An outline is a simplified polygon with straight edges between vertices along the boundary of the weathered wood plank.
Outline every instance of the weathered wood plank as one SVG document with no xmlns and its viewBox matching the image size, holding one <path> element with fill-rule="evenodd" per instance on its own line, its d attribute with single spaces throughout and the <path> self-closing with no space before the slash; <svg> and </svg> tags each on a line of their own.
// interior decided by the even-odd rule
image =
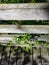
<svg viewBox="0 0 49 65">
<path fill-rule="evenodd" d="M 13 36 L 5 36 L 7 37 L 3 36 L 1 37 L 0 38 L 0 45 L 4 45 L 8 46 L 6 44 L 10 42 L 8 41 L 13 41 L 13 44 L 11 45 L 15 46 L 22 46 L 20 47 L 28 46 L 26 45 L 22 45 L 24 46 L 20 45 L 16 45 L 15 41 L 13 40 Z M 37 40 L 40 41 L 44 41 L 49 42 L 49 36 L 45 36 L 47 37 L 44 36 L 42 37 L 37 37 Z M 33 44 L 37 42 L 33 41 L 28 41 L 28 43 L 29 43 Z M 33 47 L 34 47 L 34 46 L 33 45 Z"/>
<path fill-rule="evenodd" d="M 49 3 L 34 3 L 36 4 L 30 3 L 32 4 L 29 3 L 27 4 L 0 4 L 0 20 L 49 20 Z"/>
<path fill-rule="evenodd" d="M 37 36 L 35 36 L 35 39 L 39 41 L 44 41 L 49 42 L 49 36 L 45 35 L 39 37 Z"/>
<path fill-rule="evenodd" d="M 20 29 L 18 29 L 16 25 L 0 25 L 0 33 L 26 33 L 24 32 Z"/>
<path fill-rule="evenodd" d="M 15 35 L 11 36 L 13 35 L 9 36 L 10 35 L 6 36 L 3 36 L 3 34 L 0 38 L 0 41 L 5 41 L 9 42 L 7 41 L 12 41 L 14 36 Z M 49 42 L 49 36 L 45 36 L 41 37 L 37 37 L 36 41 L 37 40 L 41 41 L 45 41 Z M 33 43 L 33 41 L 28 42 L 30 41 L 27 42 L 29 43 Z M 3 43 L 4 43 L 5 42 L 3 42 Z"/>
<path fill-rule="evenodd" d="M 49 34 L 49 25 L 23 25 L 22 28 L 22 30 L 26 31 L 27 33 L 40 34 Z"/>
<path fill-rule="evenodd" d="M 41 37 L 36 38 L 40 41 L 44 41 L 49 42 L 49 36 L 47 37 L 43 37 L 45 36 Z"/>
<path fill-rule="evenodd" d="M 49 34 L 49 25 L 21 25 L 19 29 L 17 25 L 0 25 L 0 33 L 27 33 L 40 34 Z"/>
<path fill-rule="evenodd" d="M 49 8 L 48 5 L 49 7 L 49 3 L 20 3 L 22 4 L 19 3 L 17 4 L 0 4 L 0 9 L 4 10 L 17 9 L 22 9 L 27 8 L 25 9 L 30 8 Z"/>
</svg>

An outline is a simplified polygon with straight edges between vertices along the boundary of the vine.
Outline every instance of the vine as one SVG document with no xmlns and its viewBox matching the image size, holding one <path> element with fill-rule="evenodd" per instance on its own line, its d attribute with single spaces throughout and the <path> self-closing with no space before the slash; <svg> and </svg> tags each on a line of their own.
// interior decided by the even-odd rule
<svg viewBox="0 0 49 65">
<path fill-rule="evenodd" d="M 18 48 L 20 44 L 20 46 L 24 51 L 29 52 L 31 50 L 32 46 L 31 41 L 30 43 L 30 39 L 33 37 L 29 34 L 25 33 L 26 34 L 21 35 L 23 36 L 19 35 L 21 36 L 16 36 L 16 34 L 13 38 L 13 41 L 11 41 L 6 45 L 11 45 L 12 47 L 12 43 L 15 42 L 16 45 L 19 45 L 17 46 Z M 32 41 L 35 42 L 34 45 L 47 46 L 48 46 L 49 42 L 45 41 L 41 41 L 36 40 Z M 29 44 L 28 42 L 29 40 Z"/>
<path fill-rule="evenodd" d="M 13 45 L 13 42 L 14 41 L 16 45 L 18 45 L 18 48 L 20 44 L 22 46 L 20 46 L 23 50 L 24 51 L 29 52 L 32 47 L 32 44 L 27 42 L 30 40 L 31 36 L 31 35 L 26 33 L 21 36 L 14 36 L 13 38 L 13 41 L 10 41 L 9 42 L 8 44 L 7 42 L 7 47 L 8 45 L 11 46 Z"/>
</svg>

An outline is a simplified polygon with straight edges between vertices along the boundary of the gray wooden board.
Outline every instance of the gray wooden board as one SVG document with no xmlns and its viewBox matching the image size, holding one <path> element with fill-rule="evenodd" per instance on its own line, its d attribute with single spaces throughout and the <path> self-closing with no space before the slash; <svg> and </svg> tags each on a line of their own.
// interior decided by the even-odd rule
<svg viewBox="0 0 49 65">
<path fill-rule="evenodd" d="M 49 7 L 49 3 L 23 3 L 19 4 L 21 3 L 17 3 L 15 4 L 0 4 L 0 9 L 2 10 L 6 10 L 10 9 L 8 10 L 15 9 L 22 9 L 25 8 L 23 9 L 32 8 L 49 8 L 48 5 Z"/>
<path fill-rule="evenodd" d="M 40 34 L 49 34 L 49 25 L 20 25 L 20 27 L 19 29 L 17 25 L 0 25 L 0 33 L 27 33 Z"/>
<path fill-rule="evenodd" d="M 14 38 L 14 35 L 12 36 L 13 35 L 9 36 L 11 35 L 3 36 L 4 35 L 0 36 L 0 43 L 4 43 L 5 42 L 6 43 L 10 41 L 13 41 L 14 44 L 13 36 Z M 49 36 L 41 36 L 43 37 L 38 37 L 35 39 L 33 40 L 45 41 L 49 42 Z M 27 41 L 27 42 L 32 44 L 33 43 L 34 43 L 32 38 L 32 41 Z"/>
<path fill-rule="evenodd" d="M 27 33 L 40 34 L 49 34 L 49 25 L 23 25 L 21 29 L 27 32 Z"/>
<path fill-rule="evenodd" d="M 20 29 L 18 29 L 16 25 L 0 25 L 0 33 L 26 33 L 24 32 Z"/>
<path fill-rule="evenodd" d="M 34 3 L 36 4 L 30 3 L 32 4 L 29 3 L 27 4 L 0 4 L 0 20 L 49 20 L 49 3 Z"/>
</svg>

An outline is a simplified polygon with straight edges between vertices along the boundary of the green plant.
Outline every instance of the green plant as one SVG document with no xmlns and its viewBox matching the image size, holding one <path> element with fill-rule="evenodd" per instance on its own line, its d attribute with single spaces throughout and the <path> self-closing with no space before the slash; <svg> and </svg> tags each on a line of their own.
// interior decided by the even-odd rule
<svg viewBox="0 0 49 65">
<path fill-rule="evenodd" d="M 23 50 L 23 51 L 28 52 L 29 52 L 32 47 L 32 44 L 27 42 L 30 40 L 31 35 L 26 33 L 21 36 L 17 36 L 17 35 L 13 37 L 13 40 L 12 41 L 8 41 L 10 42 L 5 45 L 9 46 L 13 46 L 13 43 L 14 41 L 17 46 L 18 44 L 17 48 L 21 47 Z M 19 47 L 19 45 L 20 45 L 20 46 Z"/>
<path fill-rule="evenodd" d="M 30 34 L 24 33 L 26 34 L 18 34 L 14 36 L 12 41 L 11 41 L 6 45 L 12 46 L 14 44 L 12 44 L 14 41 L 17 46 L 18 44 L 17 48 L 21 47 L 24 51 L 29 52 L 32 47 L 32 44 L 29 42 L 29 43 L 27 42 L 31 40 L 30 39 L 32 38 L 32 35 L 33 35 L 33 37 L 36 36 L 49 36 L 49 35 L 45 34 L 46 35 L 40 35 L 42 34 L 38 35 L 40 34 Z M 45 41 L 42 41 L 34 40 L 35 44 L 34 42 L 34 45 L 38 45 L 47 47 L 49 44 L 49 42 Z"/>
<path fill-rule="evenodd" d="M 0 3 L 30 3 L 41 2 L 48 2 L 49 0 L 1 0 Z"/>
<path fill-rule="evenodd" d="M 35 44 L 39 45 L 46 46 L 49 44 L 49 42 L 44 41 L 40 41 L 37 40 L 36 39 Z"/>
<path fill-rule="evenodd" d="M 18 36 L 20 37 L 14 36 L 13 39 L 16 43 L 17 44 L 22 46 L 23 50 L 28 52 L 32 46 L 32 44 L 30 44 L 26 41 L 30 41 L 29 40 L 31 36 L 30 34 L 25 34 L 22 36 Z"/>
</svg>

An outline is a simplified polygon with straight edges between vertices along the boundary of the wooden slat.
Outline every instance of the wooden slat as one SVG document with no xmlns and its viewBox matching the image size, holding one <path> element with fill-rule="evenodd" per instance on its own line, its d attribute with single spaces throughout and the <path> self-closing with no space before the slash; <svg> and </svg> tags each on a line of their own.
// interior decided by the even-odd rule
<svg viewBox="0 0 49 65">
<path fill-rule="evenodd" d="M 38 34 L 49 34 L 49 25 L 23 25 L 22 27 L 22 31 L 23 30 L 29 33 Z"/>
<path fill-rule="evenodd" d="M 19 3 L 17 4 L 0 4 L 0 9 L 4 10 L 13 9 L 19 9 L 22 8 L 20 9 L 27 8 L 49 8 L 48 5 L 49 7 L 49 3 L 20 3 L 22 4 Z"/>
<path fill-rule="evenodd" d="M 40 34 L 49 34 L 49 25 L 21 25 L 19 29 L 17 26 L 18 25 L 0 25 L 0 33 L 27 33 Z"/>
<path fill-rule="evenodd" d="M 1 38 L 0 36 L 0 41 L 7 41 L 8 43 L 8 41 L 12 41 L 14 36 L 5 36 L 7 37 L 3 36 Z M 35 40 L 44 41 L 45 41 L 49 42 L 49 35 L 48 37 L 46 36 L 47 37 L 42 36 L 44 37 L 39 37 Z M 33 41 L 30 42 L 31 43 L 33 43 Z M 29 40 L 28 42 L 29 44 Z M 5 42 L 3 42 L 3 43 L 4 43 Z"/>
<path fill-rule="evenodd" d="M 32 4 L 29 3 L 27 4 L 0 4 L 0 20 L 49 20 L 49 3 L 34 3 L 36 4 L 30 3 Z"/>
<path fill-rule="evenodd" d="M 8 43 L 9 41 L 13 41 L 13 44 L 15 44 L 15 41 L 13 39 L 14 36 L 3 36 L 3 34 L 0 38 L 0 44 L 3 43 Z M 45 36 L 41 37 L 37 37 L 36 41 L 37 40 L 40 41 L 44 41 L 49 42 L 49 36 Z M 26 41 L 29 43 L 34 44 L 35 42 L 35 41 L 34 42 L 32 38 L 32 41 Z M 35 40 L 35 39 L 34 39 L 34 40 Z"/>
<path fill-rule="evenodd" d="M 24 32 L 20 29 L 18 29 L 16 25 L 0 25 L 0 33 L 26 33 Z"/>
<path fill-rule="evenodd" d="M 35 39 L 39 41 L 44 41 L 49 42 L 49 36 L 45 35 L 44 37 L 44 35 L 39 37 L 37 36 L 35 36 Z"/>
<path fill-rule="evenodd" d="M 0 34 L 0 43 L 8 43 L 9 41 L 13 41 L 13 38 L 14 36 L 18 36 L 16 37 L 20 36 L 24 36 L 21 34 L 22 35 L 12 34 Z M 13 43 L 14 43 L 15 42 L 13 42 Z"/>
<path fill-rule="evenodd" d="M 39 37 L 38 40 L 41 41 L 45 41 L 46 39 L 46 42 L 49 42 L 49 37 Z"/>
</svg>

